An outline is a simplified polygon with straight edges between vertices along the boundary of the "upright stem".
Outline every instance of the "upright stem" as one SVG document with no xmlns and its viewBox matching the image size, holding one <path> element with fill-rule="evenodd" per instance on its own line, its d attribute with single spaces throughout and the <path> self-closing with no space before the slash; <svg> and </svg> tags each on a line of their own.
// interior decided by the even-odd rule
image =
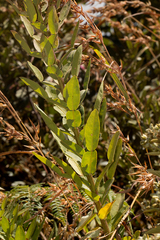
<svg viewBox="0 0 160 240">
<path fill-rule="evenodd" d="M 96 189 L 95 188 L 95 184 L 92 176 L 91 174 L 87 176 L 87 178 L 91 186 L 91 190 L 93 194 L 94 193 L 98 195 L 98 193 Z M 100 219 L 101 223 L 103 229 L 105 234 L 109 234 L 110 232 L 110 230 L 108 224 L 106 220 Z M 102 207 L 102 205 L 100 201 L 100 200 L 98 201 L 94 201 L 95 207 L 96 205 L 97 212 L 99 212 L 99 211 Z M 107 239 L 108 239 L 108 237 L 104 238 Z"/>
</svg>

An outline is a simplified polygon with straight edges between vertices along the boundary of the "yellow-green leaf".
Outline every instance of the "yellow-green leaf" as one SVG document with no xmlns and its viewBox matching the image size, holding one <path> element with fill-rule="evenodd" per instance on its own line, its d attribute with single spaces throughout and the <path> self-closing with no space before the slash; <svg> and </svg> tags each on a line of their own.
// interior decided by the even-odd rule
<svg viewBox="0 0 160 240">
<path fill-rule="evenodd" d="M 81 124 L 81 115 L 79 111 L 78 110 L 74 110 L 72 111 L 68 111 L 66 115 L 67 120 L 67 124 L 70 128 L 70 126 L 74 128 L 76 128 L 80 126 Z"/>
<path fill-rule="evenodd" d="M 76 110 L 78 108 L 80 101 L 80 91 L 79 82 L 76 76 L 73 76 L 66 85 L 63 92 L 63 95 L 67 103 L 68 108 L 71 110 Z"/>
<path fill-rule="evenodd" d="M 89 174 L 94 174 L 96 170 L 97 164 L 97 151 L 96 150 L 89 152 L 89 151 L 84 153 L 82 160 L 81 166 L 84 170 L 86 172 Z"/>
<path fill-rule="evenodd" d="M 50 8 L 50 10 L 48 16 L 48 21 L 49 29 L 51 33 L 52 34 L 56 34 L 58 31 L 58 18 L 57 14 L 56 9 L 53 4 Z"/>
<path fill-rule="evenodd" d="M 96 109 L 92 111 L 87 121 L 85 128 L 85 136 L 86 146 L 89 151 L 94 151 L 97 147 L 99 139 L 100 127 L 99 114 L 97 110 L 98 109 Z"/>
</svg>

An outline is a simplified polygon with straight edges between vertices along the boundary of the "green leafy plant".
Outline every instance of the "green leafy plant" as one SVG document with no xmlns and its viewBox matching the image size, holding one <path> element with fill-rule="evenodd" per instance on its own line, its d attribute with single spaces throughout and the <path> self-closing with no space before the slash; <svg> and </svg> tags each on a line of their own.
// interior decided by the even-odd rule
<svg viewBox="0 0 160 240">
<path fill-rule="evenodd" d="M 82 59 L 86 53 L 82 42 L 75 43 L 79 26 L 79 22 L 77 22 L 68 46 L 63 47 L 63 41 L 61 44 L 60 32 L 63 31 L 63 25 L 71 9 L 75 12 L 82 15 L 101 44 L 100 49 L 106 52 L 104 56 L 96 47 L 89 46 L 92 51 L 100 58 L 95 61 L 101 62 L 107 73 L 108 72 L 119 90 L 115 96 L 110 88 L 111 95 L 121 101 L 122 109 L 129 112 L 135 116 L 140 127 L 138 112 L 131 100 L 127 91 L 121 68 L 110 56 L 103 40 L 102 34 L 90 18 L 75 2 L 70 1 L 61 1 L 48 5 L 46 1 L 43 9 L 39 6 L 41 1 L 33 0 L 23 0 L 24 6 L 21 12 L 18 7 L 9 0 L 8 1 L 20 16 L 29 36 L 33 42 L 32 48 L 23 37 L 12 29 L 12 34 L 27 54 L 34 58 L 38 58 L 44 63 L 48 81 L 39 68 L 29 61 L 27 62 L 30 69 L 37 79 L 37 81 L 33 81 L 27 77 L 21 77 L 22 82 L 29 87 L 60 115 L 62 121 L 59 127 L 46 112 L 35 103 L 35 107 L 50 130 L 64 156 L 63 160 L 56 156 L 49 153 L 45 155 L 42 150 L 40 142 L 34 140 L 32 136 L 27 139 L 32 145 L 33 149 L 32 154 L 61 177 L 72 180 L 76 185 L 78 189 L 88 196 L 94 207 L 93 209 L 80 219 L 76 231 L 78 234 L 82 229 L 86 235 L 82 239 L 99 237 L 100 232 L 105 239 L 113 239 L 123 222 L 128 216 L 136 200 L 140 193 L 148 184 L 148 176 L 143 180 L 142 185 L 139 190 L 130 207 L 125 200 L 124 192 L 119 192 L 118 197 L 111 189 L 115 175 L 116 170 L 122 151 L 122 138 L 131 153 L 136 159 L 136 155 L 119 128 L 115 131 L 106 150 L 107 154 L 108 162 L 100 174 L 96 177 L 97 164 L 99 157 L 99 153 L 98 148 L 100 144 L 100 140 L 106 133 L 103 128 L 106 112 L 106 101 L 104 89 L 104 81 L 106 74 L 101 82 L 93 108 L 87 114 L 84 105 L 86 95 L 87 95 L 90 78 L 91 60 L 89 60 L 83 83 L 83 90 L 79 80 L 79 75 Z M 18 237 L 19 231 L 23 235 L 22 227 L 18 227 L 16 233 Z M 154 181 L 153 173 L 150 177 Z M 143 179 L 139 177 L 136 182 Z M 138 238 L 139 232 L 134 237 Z M 144 167 L 142 172 L 146 173 Z M 137 169 L 140 166 L 136 165 Z M 123 238 L 123 231 L 121 235 Z"/>
</svg>

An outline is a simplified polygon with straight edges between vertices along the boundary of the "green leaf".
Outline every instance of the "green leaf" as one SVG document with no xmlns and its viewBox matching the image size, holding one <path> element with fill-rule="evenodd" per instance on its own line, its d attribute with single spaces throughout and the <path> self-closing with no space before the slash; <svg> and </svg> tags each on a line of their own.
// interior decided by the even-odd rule
<svg viewBox="0 0 160 240">
<path fill-rule="evenodd" d="M 78 108 L 80 101 L 80 93 L 79 82 L 76 76 L 73 76 L 66 85 L 63 92 L 63 95 L 67 103 L 68 108 L 71 110 L 76 110 Z"/>
<path fill-rule="evenodd" d="M 25 8 L 26 12 L 27 11 L 29 18 L 31 22 L 35 22 L 37 19 L 37 14 L 33 3 L 32 0 L 25 0 L 23 1 Z"/>
<path fill-rule="evenodd" d="M 54 64 L 55 60 L 54 51 L 50 42 L 47 38 L 46 36 L 42 35 L 40 42 L 40 46 L 42 51 L 42 55 L 44 60 L 48 66 L 52 66 Z"/>
<path fill-rule="evenodd" d="M 29 55 L 36 58 L 40 58 L 41 60 L 42 56 L 42 53 L 40 52 L 32 52 L 30 51 Z"/>
<path fill-rule="evenodd" d="M 30 62 L 28 60 L 27 62 L 30 68 L 35 75 L 38 79 L 41 83 L 44 79 L 42 74 L 40 70 Z"/>
<path fill-rule="evenodd" d="M 62 78 L 63 76 L 63 72 L 59 69 L 57 65 L 54 64 L 53 66 L 50 66 L 46 68 L 46 70 L 49 75 L 50 76 L 54 79 L 58 80 Z"/>
<path fill-rule="evenodd" d="M 28 86 L 32 89 L 40 96 L 45 99 L 48 99 L 48 96 L 45 90 L 37 83 L 27 78 L 23 77 L 19 78 Z"/>
<path fill-rule="evenodd" d="M 58 32 L 58 20 L 59 22 L 57 14 L 56 9 L 53 4 L 50 8 L 50 10 L 48 16 L 48 21 L 49 29 L 52 35 L 53 34 L 57 34 Z"/>
<path fill-rule="evenodd" d="M 59 39 L 57 34 L 52 34 L 52 35 L 48 37 L 48 39 L 53 48 L 53 49 L 57 49 L 59 45 Z"/>
<path fill-rule="evenodd" d="M 103 132 L 103 127 L 106 114 L 107 108 L 106 102 L 106 98 L 104 98 L 102 102 L 99 114 L 100 122 L 100 131 Z"/>
<path fill-rule="evenodd" d="M 59 175 L 60 176 L 69 178 L 68 177 L 66 174 L 62 173 L 60 169 L 54 164 L 49 160 L 47 158 L 43 157 L 40 155 L 34 152 L 32 152 L 33 154 L 34 155 L 43 163 L 49 167 Z"/>
<path fill-rule="evenodd" d="M 118 140 L 120 133 L 118 130 L 113 136 L 110 143 L 107 154 L 108 160 L 109 158 L 109 163 L 112 163 L 114 161 L 114 157 L 118 141 Z"/>
<path fill-rule="evenodd" d="M 114 162 L 110 165 L 108 169 L 107 176 L 109 179 L 113 179 L 116 169 L 119 159 L 120 154 L 122 150 L 122 139 L 119 139 L 117 144 L 116 147 L 114 158 Z"/>
<path fill-rule="evenodd" d="M 30 54 L 30 49 L 28 45 L 24 39 L 15 31 L 11 30 L 12 33 L 14 37 L 19 43 L 24 50 L 29 54 Z"/>
<path fill-rule="evenodd" d="M 86 234 L 85 235 L 84 237 L 81 237 L 81 240 L 90 239 L 94 239 L 98 237 L 99 237 L 99 232 L 100 234 L 101 228 L 99 227 L 98 227 L 94 228 L 94 229 L 90 231 Z"/>
<path fill-rule="evenodd" d="M 17 228 L 15 236 L 15 240 L 26 240 L 25 235 L 25 233 L 22 226 L 19 225 Z"/>
<path fill-rule="evenodd" d="M 44 217 L 42 221 L 39 225 L 40 226 L 37 226 L 32 237 L 32 239 L 37 240 L 39 239 L 40 233 L 44 224 L 46 218 Z"/>
<path fill-rule="evenodd" d="M 146 234 L 155 234 L 160 233 L 160 226 L 156 226 L 156 227 L 149 230 L 144 233 Z"/>
<path fill-rule="evenodd" d="M 123 204 L 125 199 L 125 194 L 118 193 L 116 196 L 115 202 L 113 204 L 112 208 L 110 212 L 111 217 L 114 218 L 121 208 L 122 206 L 123 208 Z"/>
<path fill-rule="evenodd" d="M 26 28 L 28 32 L 31 37 L 34 35 L 34 29 L 31 24 L 30 22 L 25 16 L 21 15 L 20 16 L 20 17 Z"/>
<path fill-rule="evenodd" d="M 103 90 L 104 82 L 102 81 L 100 86 L 99 89 L 95 103 L 94 108 L 94 109 L 98 109 L 96 110 L 100 111 L 100 108 L 103 96 Z"/>
<path fill-rule="evenodd" d="M 33 23 L 32 22 L 32 26 L 33 26 L 38 30 L 43 33 L 46 33 L 47 31 L 47 27 L 42 23 L 38 21 L 37 21 Z"/>
<path fill-rule="evenodd" d="M 8 219 L 6 217 L 2 216 L 1 225 L 4 232 L 7 233 L 8 229 L 9 231 L 10 225 Z"/>
<path fill-rule="evenodd" d="M 37 225 L 37 223 L 36 218 L 34 218 L 29 227 L 26 234 L 26 239 L 30 239 L 32 236 L 34 232 Z"/>
<path fill-rule="evenodd" d="M 108 165 L 106 166 L 105 167 L 101 173 L 96 180 L 95 187 L 97 190 L 102 180 L 108 169 L 109 165 Z"/>
<path fill-rule="evenodd" d="M 84 153 L 83 158 L 82 156 L 82 161 L 81 166 L 84 170 L 86 172 L 89 174 L 94 174 L 96 170 L 97 164 L 97 151 L 96 150 L 89 152 L 89 151 Z"/>
<path fill-rule="evenodd" d="M 66 5 L 65 3 L 60 12 L 59 19 L 59 27 L 62 25 L 69 12 L 70 8 L 70 4 L 71 4 L 70 0 L 68 1 L 67 1 Z"/>
<path fill-rule="evenodd" d="M 77 232 L 79 232 L 88 224 L 96 217 L 96 213 L 93 213 L 91 212 L 87 215 L 82 217 L 80 222 L 78 226 L 75 230 Z"/>
<path fill-rule="evenodd" d="M 81 188 L 82 186 L 82 181 L 83 181 L 77 174 L 67 163 L 62 160 L 61 160 L 58 158 L 54 156 L 53 157 L 56 161 L 63 169 L 73 180 L 77 185 L 78 186 Z"/>
<path fill-rule="evenodd" d="M 74 45 L 78 31 L 79 27 L 79 21 L 78 21 L 74 30 L 71 41 L 71 47 L 74 47 Z"/>
<path fill-rule="evenodd" d="M 81 62 L 82 50 L 82 45 L 80 45 L 77 49 L 74 55 L 72 64 L 72 68 L 71 72 L 72 76 L 78 76 Z"/>
<path fill-rule="evenodd" d="M 67 120 L 67 124 L 70 128 L 70 126 L 74 128 L 79 127 L 81 124 L 81 115 L 79 111 L 78 110 L 74 111 L 75 110 L 71 111 L 68 111 L 66 115 Z"/>
<path fill-rule="evenodd" d="M 93 151 L 97 148 L 99 139 L 100 127 L 99 115 L 97 109 L 96 109 L 92 111 L 87 121 L 85 128 L 85 134 L 86 146 L 89 151 Z"/>
<path fill-rule="evenodd" d="M 87 67 L 87 71 L 86 71 L 83 85 L 84 89 L 88 89 L 88 86 L 90 78 L 90 71 L 91 63 L 91 59 L 89 59 L 89 62 Z"/>
<path fill-rule="evenodd" d="M 152 169 L 147 169 L 148 172 L 156 176 L 160 177 L 160 171 Z"/>
<path fill-rule="evenodd" d="M 106 200 L 108 193 L 111 188 L 112 185 L 114 181 L 114 177 L 113 179 L 109 179 L 105 182 L 104 187 L 105 190 L 103 194 L 102 199 L 101 201 L 102 205 L 106 202 Z"/>
</svg>

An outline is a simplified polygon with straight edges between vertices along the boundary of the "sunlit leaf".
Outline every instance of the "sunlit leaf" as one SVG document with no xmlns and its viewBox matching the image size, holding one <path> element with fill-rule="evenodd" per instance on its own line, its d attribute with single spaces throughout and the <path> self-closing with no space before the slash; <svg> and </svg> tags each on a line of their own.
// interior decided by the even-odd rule
<svg viewBox="0 0 160 240">
<path fill-rule="evenodd" d="M 30 68 L 35 75 L 38 79 L 41 83 L 44 79 L 42 74 L 40 70 L 30 62 L 28 60 L 27 62 Z"/>
<path fill-rule="evenodd" d="M 89 152 L 89 151 L 84 153 L 83 158 L 82 156 L 82 161 L 81 166 L 84 170 L 86 172 L 89 174 L 94 174 L 96 170 L 97 164 L 97 151 L 96 150 Z"/>
<path fill-rule="evenodd" d="M 9 223 L 8 219 L 4 216 L 2 216 L 1 224 L 2 228 L 5 233 L 7 232 L 10 226 Z"/>
<path fill-rule="evenodd" d="M 66 115 L 67 121 L 68 126 L 70 126 L 74 128 L 79 127 L 81 124 L 81 115 L 79 111 L 78 110 L 74 110 L 72 111 L 68 111 Z"/>
<path fill-rule="evenodd" d="M 32 89 L 40 96 L 45 99 L 48 99 L 48 96 L 45 90 L 37 83 L 27 78 L 23 77 L 19 78 L 28 86 Z"/>
<path fill-rule="evenodd" d="M 30 36 L 33 36 L 34 34 L 34 29 L 31 24 L 30 21 L 25 17 L 26 16 L 20 15 L 20 17 L 26 28 Z"/>
<path fill-rule="evenodd" d="M 68 177 L 66 174 L 62 173 L 62 171 L 54 164 L 49 160 L 46 158 L 34 152 L 32 152 L 34 156 L 35 156 L 43 163 L 49 167 L 54 171 L 60 176 L 64 177 Z"/>
<path fill-rule="evenodd" d="M 79 82 L 76 76 L 73 76 L 66 85 L 63 92 L 63 95 L 66 100 L 68 108 L 71 110 L 76 110 L 78 108 L 80 101 L 80 91 Z"/>
<path fill-rule="evenodd" d="M 15 240 L 21 240 L 19 239 L 23 240 L 26 240 L 25 235 L 25 233 L 22 226 L 19 225 L 17 228 L 15 236 Z"/>
<path fill-rule="evenodd" d="M 112 202 L 107 204 L 99 210 L 98 215 L 100 219 L 106 219 L 108 214 L 110 213 L 112 206 L 114 202 L 115 201 Z"/>
<path fill-rule="evenodd" d="M 32 22 L 32 26 L 36 27 L 35 28 L 41 32 L 47 32 L 47 27 L 42 23 L 38 21 L 37 21 L 33 23 Z"/>
<path fill-rule="evenodd" d="M 59 22 L 55 6 L 53 4 L 50 8 L 50 10 L 48 16 L 48 21 L 49 29 L 52 35 L 53 34 L 57 34 L 58 30 L 58 20 Z"/>
<path fill-rule="evenodd" d="M 87 121 L 85 128 L 85 136 L 86 146 L 89 151 L 94 151 L 97 147 L 99 139 L 100 127 L 99 115 L 97 109 L 96 109 L 92 111 Z"/>
</svg>

